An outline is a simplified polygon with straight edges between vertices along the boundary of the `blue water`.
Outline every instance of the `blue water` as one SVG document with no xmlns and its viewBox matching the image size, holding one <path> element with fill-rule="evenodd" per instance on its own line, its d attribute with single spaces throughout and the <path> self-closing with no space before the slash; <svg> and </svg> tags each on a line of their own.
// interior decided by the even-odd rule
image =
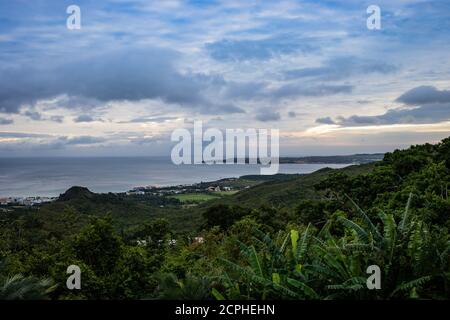
<svg viewBox="0 0 450 320">
<path fill-rule="evenodd" d="M 250 174 L 260 174 L 260 165 L 173 165 L 169 159 L 144 157 L 100 157 L 93 158 L 0 158 L 0 197 L 19 196 L 56 196 L 73 186 L 84 186 L 95 192 L 121 192 L 129 190 L 134 187 L 151 185 L 162 186 L 197 183 L 203 181 L 212 181 L 224 178 L 235 177 Z M 324 167 L 340 168 L 346 165 L 320 164 L 282 164 L 278 173 L 309 173 Z"/>
</svg>

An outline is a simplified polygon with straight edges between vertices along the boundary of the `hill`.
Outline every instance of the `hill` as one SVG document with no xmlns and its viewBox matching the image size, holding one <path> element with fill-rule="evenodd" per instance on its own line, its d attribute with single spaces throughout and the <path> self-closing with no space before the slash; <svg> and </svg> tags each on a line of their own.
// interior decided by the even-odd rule
<svg viewBox="0 0 450 320">
<path fill-rule="evenodd" d="M 233 179 L 233 184 L 241 187 L 245 185 L 250 186 L 234 194 L 225 196 L 217 195 L 208 197 L 200 205 L 186 205 L 176 196 L 161 196 L 149 194 L 137 196 L 127 196 L 121 193 L 117 194 L 110 193 L 100 194 L 94 193 L 85 187 L 77 186 L 72 187 L 62 194 L 57 201 L 41 205 L 38 210 L 34 209 L 20 209 L 15 211 L 14 215 L 28 215 L 36 219 L 42 227 L 41 231 L 63 237 L 62 228 L 68 236 L 77 232 L 94 218 L 111 217 L 116 229 L 126 233 L 144 224 L 159 218 L 165 218 L 169 222 L 173 231 L 177 233 L 195 233 L 204 224 L 202 214 L 207 208 L 220 203 L 241 206 L 251 208 L 266 205 L 273 207 L 294 207 L 300 200 L 316 199 L 320 197 L 314 186 L 334 172 L 342 172 L 351 175 L 370 172 L 373 167 L 373 163 L 363 165 L 355 165 L 340 169 L 325 168 L 309 174 L 280 174 L 271 176 L 251 175 L 243 176 L 237 179 Z M 224 181 L 220 180 L 216 183 L 220 185 Z"/>
<path fill-rule="evenodd" d="M 220 203 L 250 207 L 258 207 L 264 205 L 279 207 L 292 207 L 301 200 L 317 199 L 320 195 L 313 187 L 332 173 L 341 172 L 353 176 L 360 174 L 371 172 L 376 164 L 373 163 L 359 165 L 354 165 L 340 169 L 324 168 L 310 174 L 292 175 L 284 175 L 281 177 L 277 177 L 273 180 L 270 180 L 270 176 L 259 176 L 269 180 L 267 181 L 252 187 L 241 191 L 236 194 L 219 200 L 212 201 L 206 205 L 212 205 Z"/>
<path fill-rule="evenodd" d="M 296 157 L 280 157 L 280 163 L 292 163 L 327 164 L 350 164 L 348 163 L 357 164 L 364 164 L 383 160 L 384 154 L 382 153 L 377 153 L 373 154 L 357 154 L 349 155 L 327 156 L 318 156 Z"/>
<path fill-rule="evenodd" d="M 386 154 L 383 161 L 337 169 L 325 168 L 310 174 L 261 178 L 248 176 L 235 183 L 254 181 L 254 186 L 247 185 L 238 193 L 191 206 L 173 198 L 174 193 L 160 194 L 96 194 L 83 187 L 73 187 L 66 191 L 59 200 L 33 209 L 20 209 L 0 216 L 0 263 L 0 275 L 22 274 L 42 278 L 52 278 L 60 286 L 51 294 L 54 299 L 125 299 L 160 298 L 185 299 L 191 297 L 191 285 L 201 290 L 201 298 L 223 297 L 230 299 L 444 299 L 449 296 L 450 245 L 448 229 L 450 225 L 450 137 L 435 145 L 426 144 Z M 66 270 L 71 263 L 83 268 L 84 290 L 75 293 L 64 290 Z M 367 266 L 380 266 L 381 279 L 385 279 L 380 290 L 366 290 Z"/>
<path fill-rule="evenodd" d="M 80 201 L 85 200 L 89 200 L 94 198 L 95 194 L 91 192 L 88 188 L 76 186 L 73 186 L 64 193 L 59 196 L 58 201 L 65 201 L 76 200 Z"/>
</svg>

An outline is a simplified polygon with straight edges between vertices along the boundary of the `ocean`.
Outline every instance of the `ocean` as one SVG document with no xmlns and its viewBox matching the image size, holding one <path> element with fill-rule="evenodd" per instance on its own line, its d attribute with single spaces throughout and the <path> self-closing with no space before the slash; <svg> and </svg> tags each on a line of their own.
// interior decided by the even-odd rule
<svg viewBox="0 0 450 320">
<path fill-rule="evenodd" d="M 0 158 L 0 197 L 57 196 L 72 186 L 84 186 L 95 192 L 101 193 L 112 192 L 126 192 L 134 187 L 151 185 L 158 186 L 165 186 L 203 182 L 251 174 L 259 174 L 260 166 L 247 164 L 243 165 L 174 165 L 168 158 L 142 157 L 97 157 L 95 158 Z M 280 164 L 279 173 L 310 173 L 324 167 L 338 168 L 346 166 L 342 164 Z"/>
</svg>

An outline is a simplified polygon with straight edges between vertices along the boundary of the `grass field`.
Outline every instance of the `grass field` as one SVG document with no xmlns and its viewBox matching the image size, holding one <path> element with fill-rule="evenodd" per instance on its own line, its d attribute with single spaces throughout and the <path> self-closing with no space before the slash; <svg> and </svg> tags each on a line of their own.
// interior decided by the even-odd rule
<svg viewBox="0 0 450 320">
<path fill-rule="evenodd" d="M 182 194 L 170 196 L 172 198 L 178 199 L 182 202 L 197 202 L 195 203 L 205 202 L 220 197 L 219 195 L 202 193 L 192 193 L 188 194 Z"/>
<path fill-rule="evenodd" d="M 232 190 L 234 191 L 223 191 L 215 192 L 214 195 L 223 196 L 227 196 L 236 194 L 239 191 L 235 190 Z"/>
<path fill-rule="evenodd" d="M 200 203 L 208 201 L 213 199 L 217 199 L 221 197 L 233 195 L 239 191 L 219 191 L 221 192 L 207 193 L 192 193 L 182 194 L 170 196 L 172 198 L 178 199 L 182 202 L 187 203 Z"/>
</svg>

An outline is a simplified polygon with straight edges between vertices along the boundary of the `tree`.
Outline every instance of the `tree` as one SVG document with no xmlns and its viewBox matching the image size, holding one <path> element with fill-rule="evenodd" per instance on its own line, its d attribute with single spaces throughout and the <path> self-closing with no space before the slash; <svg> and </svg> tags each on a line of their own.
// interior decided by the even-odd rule
<svg viewBox="0 0 450 320">
<path fill-rule="evenodd" d="M 249 213 L 249 210 L 236 206 L 232 207 L 227 205 L 222 204 L 218 204 L 208 208 L 203 214 L 206 221 L 206 227 L 210 228 L 216 226 L 218 226 L 224 230 L 228 229 L 233 223 L 244 216 Z"/>
<path fill-rule="evenodd" d="M 117 264 L 122 253 L 122 248 L 123 244 L 121 238 L 116 233 L 109 220 L 100 219 L 96 219 L 93 223 L 84 228 L 76 237 L 73 244 L 73 248 L 77 258 L 86 263 L 97 275 L 106 275 L 110 274 L 114 271 Z"/>
</svg>

